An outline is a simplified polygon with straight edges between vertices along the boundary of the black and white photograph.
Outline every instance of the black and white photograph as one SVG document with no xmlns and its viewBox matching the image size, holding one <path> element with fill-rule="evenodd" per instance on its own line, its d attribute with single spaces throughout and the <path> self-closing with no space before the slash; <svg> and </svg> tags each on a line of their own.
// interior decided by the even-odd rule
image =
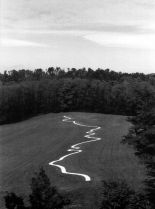
<svg viewBox="0 0 155 209">
<path fill-rule="evenodd" d="M 155 209 L 155 0 L 0 0 L 0 209 Z"/>
</svg>

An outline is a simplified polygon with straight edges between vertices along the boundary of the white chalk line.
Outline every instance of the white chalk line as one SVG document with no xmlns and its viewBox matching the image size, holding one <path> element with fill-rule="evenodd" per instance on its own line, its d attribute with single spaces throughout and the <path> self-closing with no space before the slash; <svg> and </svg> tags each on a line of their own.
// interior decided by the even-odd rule
<svg viewBox="0 0 155 209">
<path fill-rule="evenodd" d="M 80 153 L 81 151 L 82 153 L 82 150 L 79 145 L 80 145 L 91 142 L 101 140 L 101 138 L 93 136 L 95 135 L 95 131 L 96 131 L 102 127 L 96 126 L 91 126 L 82 124 L 75 121 L 71 118 L 67 116 L 64 116 L 64 117 L 63 121 L 66 122 L 71 122 L 76 125 L 81 126 L 92 128 L 87 132 L 86 131 L 86 135 L 83 137 L 88 138 L 92 140 L 89 140 L 72 145 L 70 149 L 66 150 L 69 152 L 73 152 L 72 153 L 65 155 L 61 157 L 57 160 L 51 162 L 48 164 L 59 168 L 60 168 L 61 172 L 65 174 L 81 176 L 84 177 L 85 181 L 91 181 L 91 180 L 90 176 L 86 175 L 87 174 L 78 173 L 68 172 L 65 167 L 58 164 L 56 163 L 61 161 L 63 160 L 69 156 Z"/>
</svg>

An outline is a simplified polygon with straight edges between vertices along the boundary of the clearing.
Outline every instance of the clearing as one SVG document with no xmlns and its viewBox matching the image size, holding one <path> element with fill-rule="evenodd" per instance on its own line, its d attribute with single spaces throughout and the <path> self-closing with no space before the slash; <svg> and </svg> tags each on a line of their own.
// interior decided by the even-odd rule
<svg viewBox="0 0 155 209">
<path fill-rule="evenodd" d="M 125 178 L 130 185 L 137 189 L 140 188 L 145 177 L 145 171 L 144 166 L 140 164 L 133 151 L 129 146 L 121 144 L 122 136 L 126 135 L 131 125 L 126 120 L 125 116 L 108 115 L 91 113 L 52 113 L 50 114 L 38 116 L 22 122 L 0 126 L 0 163 L 1 167 L 0 180 L 1 191 L 14 191 L 18 193 L 27 193 L 29 190 L 29 183 L 31 178 L 38 169 L 43 166 L 51 180 L 51 183 L 66 191 L 81 188 L 88 185 L 97 185 L 101 180 Z M 82 152 L 69 156 L 59 163 L 66 168 L 68 172 L 81 173 L 90 176 L 91 180 L 88 182 L 81 176 L 70 175 L 61 173 L 60 167 L 50 166 L 49 163 L 56 160 L 70 152 L 66 151 L 73 145 L 88 140 L 88 139 L 84 137 L 90 129 L 89 127 L 81 126 L 75 124 L 71 122 L 67 122 L 63 121 L 65 115 L 71 118 L 77 122 L 90 126 L 100 126 L 101 128 L 95 131 L 95 137 L 101 138 L 101 140 L 89 143 L 85 143 L 80 146 Z"/>
</svg>

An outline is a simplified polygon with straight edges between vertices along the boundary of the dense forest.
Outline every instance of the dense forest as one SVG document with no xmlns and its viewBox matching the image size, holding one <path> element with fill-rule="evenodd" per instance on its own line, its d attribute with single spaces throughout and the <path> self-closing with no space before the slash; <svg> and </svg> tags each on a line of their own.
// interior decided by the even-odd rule
<svg viewBox="0 0 155 209">
<path fill-rule="evenodd" d="M 136 194 L 123 182 L 119 183 L 115 182 L 104 182 L 104 192 L 102 195 L 102 202 L 100 208 L 115 209 L 135 208 L 139 209 L 143 208 L 146 209 L 155 208 L 155 203 L 154 199 L 155 193 L 155 123 L 155 74 L 145 75 L 141 73 L 135 73 L 131 74 L 125 73 L 119 73 L 105 69 L 107 70 L 98 69 L 94 71 L 91 69 L 77 69 L 73 68 L 66 71 L 62 69 L 50 67 L 45 72 L 41 69 L 36 69 L 35 71 L 25 70 L 13 70 L 0 75 L 1 84 L 0 89 L 0 123 L 2 124 L 16 122 L 38 114 L 54 112 L 77 111 L 94 112 L 112 114 L 129 115 L 129 121 L 133 124 L 127 136 L 125 136 L 122 142 L 133 146 L 135 153 L 142 161 L 146 165 L 148 178 L 145 183 L 146 185 L 145 197 L 140 194 Z M 14 194 L 7 194 L 5 198 L 9 205 L 11 201 L 19 200 L 22 205 L 23 203 L 22 199 Z M 48 200 L 53 200 L 52 193 Z M 125 202 L 120 203 L 121 197 Z M 31 198 L 30 199 L 31 206 L 32 205 Z M 33 206 L 29 208 L 37 208 Z M 51 192 L 51 188 L 48 188 Z M 47 208 L 52 208 L 52 206 Z"/>
<path fill-rule="evenodd" d="M 91 69 L 86 70 L 85 68 L 77 70 L 73 68 L 66 71 L 59 68 L 50 67 L 46 72 L 41 69 L 36 69 L 35 71 L 25 70 L 18 70 L 20 71 L 13 70 L 0 75 L 1 84 L 0 91 L 0 124 L 15 122 L 19 121 L 38 114 L 53 112 L 78 111 L 93 112 L 126 115 L 136 115 L 144 105 L 150 105 L 155 99 L 155 75 L 145 75 L 141 73 L 130 74 L 124 73 L 118 73 L 107 69 L 105 70 L 98 69 L 94 71 Z"/>
<path fill-rule="evenodd" d="M 155 75 L 153 74 L 146 75 L 142 73 L 125 73 L 112 71 L 108 69 L 103 70 L 99 68 L 94 70 L 90 68 L 86 69 L 86 68 L 79 69 L 73 68 L 69 68 L 65 70 L 59 67 L 53 68 L 55 67 L 50 67 L 46 70 L 38 69 L 33 70 L 35 71 L 22 69 L 17 71 L 18 70 L 4 71 L 3 75 L 1 72 L 0 76 L 0 80 L 5 84 L 12 81 L 13 82 L 30 81 L 34 80 L 49 79 L 55 78 L 59 79 L 64 78 L 70 78 L 75 79 L 73 78 L 88 79 L 94 79 L 102 81 L 121 81 L 131 79 L 138 79 L 144 81 L 150 80 L 155 78 Z"/>
<path fill-rule="evenodd" d="M 147 178 L 145 182 L 146 188 L 146 194 L 148 195 L 149 199 L 152 204 L 152 208 L 155 208 L 155 198 L 154 200 L 155 194 L 155 101 L 154 99 L 154 104 L 151 105 L 153 106 L 144 106 L 141 110 L 136 116 L 132 117 L 129 118 L 129 120 L 133 125 L 128 134 L 122 141 L 123 143 L 127 143 L 132 146 L 135 150 L 135 154 L 140 158 L 142 162 L 146 165 L 148 178 Z"/>
</svg>

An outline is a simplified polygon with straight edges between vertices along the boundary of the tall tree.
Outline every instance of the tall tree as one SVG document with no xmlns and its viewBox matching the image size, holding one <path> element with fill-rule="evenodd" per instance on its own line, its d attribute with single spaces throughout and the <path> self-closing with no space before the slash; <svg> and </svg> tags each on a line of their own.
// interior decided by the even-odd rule
<svg viewBox="0 0 155 209">
<path fill-rule="evenodd" d="M 44 170 L 43 171 L 42 167 L 38 173 L 36 173 L 35 177 L 32 178 L 31 186 L 31 190 L 32 192 L 29 197 L 31 208 L 32 209 L 62 209 L 65 205 L 69 204 L 69 200 L 68 200 L 59 193 L 55 187 L 51 186 L 50 181 Z"/>
</svg>

